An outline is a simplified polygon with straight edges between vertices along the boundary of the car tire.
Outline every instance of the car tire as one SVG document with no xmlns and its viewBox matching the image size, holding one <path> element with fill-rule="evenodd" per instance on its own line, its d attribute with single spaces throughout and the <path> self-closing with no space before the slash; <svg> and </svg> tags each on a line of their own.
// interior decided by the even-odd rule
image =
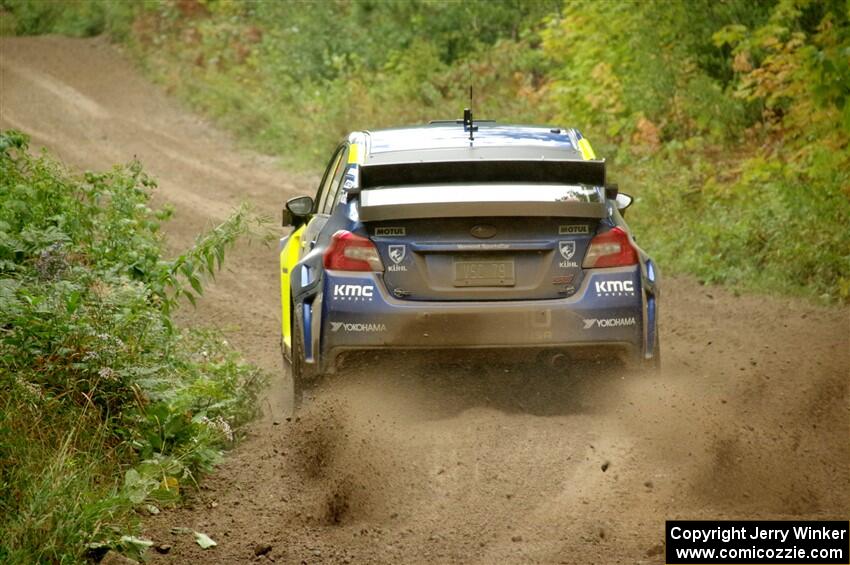
<svg viewBox="0 0 850 565">
<path fill-rule="evenodd" d="M 290 358 L 290 369 L 292 380 L 294 409 L 298 409 L 301 405 L 303 401 L 304 389 L 304 359 L 305 355 L 304 350 L 303 335 L 300 318 L 296 316 L 293 324 L 291 338 L 292 344 Z"/>
<path fill-rule="evenodd" d="M 654 351 L 653 356 L 646 364 L 648 370 L 652 373 L 658 375 L 661 371 L 662 363 L 661 356 L 662 358 L 661 351 L 660 337 L 656 335 Z"/>
</svg>

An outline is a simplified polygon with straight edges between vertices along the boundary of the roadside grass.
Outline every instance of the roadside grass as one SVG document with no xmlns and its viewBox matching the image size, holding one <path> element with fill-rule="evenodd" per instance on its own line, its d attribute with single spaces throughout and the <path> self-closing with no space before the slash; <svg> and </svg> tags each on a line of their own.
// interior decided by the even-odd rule
<svg viewBox="0 0 850 565">
<path fill-rule="evenodd" d="M 113 483 L 115 477 L 121 477 L 120 457 L 106 447 L 111 439 L 103 424 L 93 418 L 62 415 L 44 418 L 43 408 L 24 402 L 22 398 L 26 393 L 5 390 L 0 423 L 3 429 L 4 463 L 4 498 L 14 496 L 15 500 L 4 500 L 3 546 L 0 555 L 5 563 L 71 562 L 83 559 L 89 542 L 104 535 L 116 538 L 135 527 L 132 504 Z M 33 433 L 33 427 L 38 427 L 39 433 Z"/>
<path fill-rule="evenodd" d="M 242 426 L 254 416 L 265 375 L 241 359 L 216 332 L 178 329 L 170 318 L 175 309 L 203 292 L 203 279 L 221 267 L 226 249 L 239 238 L 256 230 L 256 222 L 242 206 L 220 225 L 198 237 L 195 245 L 174 259 L 164 259 L 160 224 L 171 213 L 151 209 L 147 204 L 155 184 L 136 163 L 105 173 L 71 174 L 47 155 L 31 156 L 25 135 L 9 131 L 0 134 L 0 517 L 0 561 L 7 563 L 81 563 L 113 549 L 139 557 L 150 543 L 136 537 L 140 516 L 177 502 L 183 489 L 192 488 L 238 437 Z"/>
<path fill-rule="evenodd" d="M 666 151 L 666 158 L 629 162 L 617 168 L 621 189 L 636 196 L 636 202 L 627 214 L 627 219 L 637 234 L 639 243 L 654 256 L 665 274 L 689 274 L 706 284 L 724 284 L 739 290 L 799 296 L 826 304 L 847 302 L 850 297 L 850 218 L 850 160 L 844 157 L 846 164 L 827 168 L 821 178 L 815 178 L 777 159 L 767 160 L 754 153 L 742 162 L 735 159 L 707 160 L 693 154 L 683 156 L 679 151 Z M 722 182 L 715 177 L 724 175 L 734 177 Z"/>
</svg>

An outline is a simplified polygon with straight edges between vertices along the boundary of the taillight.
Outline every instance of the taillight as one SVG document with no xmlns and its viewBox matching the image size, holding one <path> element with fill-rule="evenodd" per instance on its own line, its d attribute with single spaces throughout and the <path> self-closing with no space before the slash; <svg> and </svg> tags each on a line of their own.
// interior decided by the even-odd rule
<svg viewBox="0 0 850 565">
<path fill-rule="evenodd" d="M 373 242 L 368 239 L 345 230 L 340 230 L 333 234 L 330 244 L 323 256 L 324 268 L 330 270 L 355 271 L 383 271 L 383 265 L 378 252 Z"/>
<path fill-rule="evenodd" d="M 610 230 L 594 237 L 591 242 L 582 264 L 582 268 L 601 268 L 634 265 L 638 263 L 638 257 L 636 251 L 629 241 L 628 235 L 622 228 L 615 227 Z"/>
</svg>

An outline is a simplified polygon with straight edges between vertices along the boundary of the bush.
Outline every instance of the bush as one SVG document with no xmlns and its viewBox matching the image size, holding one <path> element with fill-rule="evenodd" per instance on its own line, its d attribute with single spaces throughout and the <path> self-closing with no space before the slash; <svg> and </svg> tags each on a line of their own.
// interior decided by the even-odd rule
<svg viewBox="0 0 850 565">
<path fill-rule="evenodd" d="M 17 35 L 33 35 L 49 33 L 56 33 L 76 37 L 89 37 L 109 32 L 118 39 L 125 39 L 134 16 L 135 10 L 131 3 L 99 0 L 65 0 L 61 2 L 24 0 L 0 0 L 0 22 L 5 13 L 14 14 L 3 27 L 1 35 L 11 32 Z"/>
<path fill-rule="evenodd" d="M 257 369 L 242 362 L 215 333 L 177 330 L 169 317 L 181 297 L 193 297 L 202 291 L 201 274 L 219 267 L 225 248 L 248 229 L 249 220 L 243 208 L 198 241 L 197 245 L 174 260 L 163 260 L 159 225 L 169 212 L 152 210 L 147 203 L 154 184 L 137 163 L 105 173 L 88 173 L 76 178 L 47 156 L 30 157 L 25 137 L 17 132 L 0 133 L 0 515 L 0 555 L 6 563 L 79 562 L 89 553 L 115 547 L 132 553 L 144 548 L 144 543 L 132 537 L 138 505 L 167 503 L 177 499 L 180 489 L 194 484 L 198 473 L 209 469 L 240 428 L 254 413 L 256 396 L 265 379 Z"/>
</svg>

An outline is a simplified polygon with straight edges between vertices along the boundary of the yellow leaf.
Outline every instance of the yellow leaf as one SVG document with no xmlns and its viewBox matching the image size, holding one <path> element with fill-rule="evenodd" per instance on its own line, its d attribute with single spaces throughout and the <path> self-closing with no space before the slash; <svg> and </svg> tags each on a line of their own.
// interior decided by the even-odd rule
<svg viewBox="0 0 850 565">
<path fill-rule="evenodd" d="M 174 490 L 175 492 L 179 492 L 179 484 L 177 478 L 173 477 L 164 477 L 161 483 L 162 488 L 166 490 Z"/>
</svg>

